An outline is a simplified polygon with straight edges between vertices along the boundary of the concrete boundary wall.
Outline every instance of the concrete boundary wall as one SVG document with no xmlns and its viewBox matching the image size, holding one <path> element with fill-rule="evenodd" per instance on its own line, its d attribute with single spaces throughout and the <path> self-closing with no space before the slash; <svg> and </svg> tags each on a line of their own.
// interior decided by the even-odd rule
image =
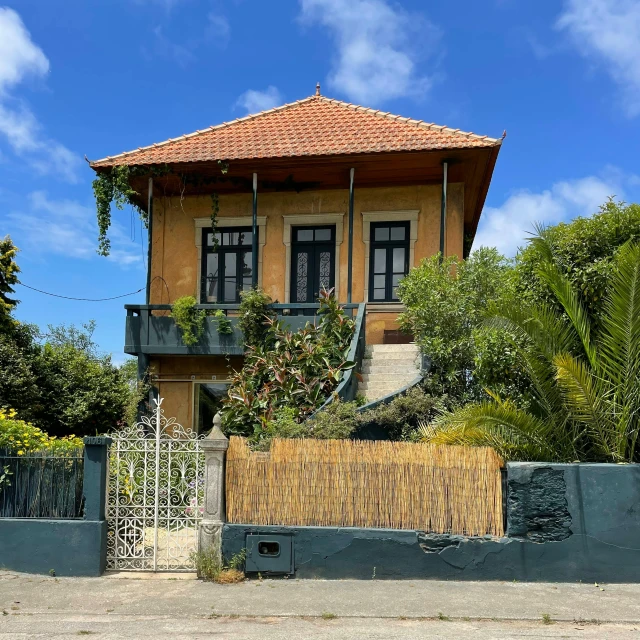
<svg viewBox="0 0 640 640">
<path fill-rule="evenodd" d="M 107 525 L 105 514 L 108 445 L 112 442 L 109 437 L 85 437 L 83 489 L 84 505 L 84 519 L 0 518 L 0 568 L 24 572 L 46 574 L 53 571 L 57 576 L 100 576 L 106 567 Z"/>
<path fill-rule="evenodd" d="M 640 582 L 640 465 L 512 463 L 507 466 L 507 535 L 502 538 L 436 535 L 418 531 L 316 527 L 264 527 L 252 525 L 224 525 L 222 553 L 227 558 L 246 547 L 246 533 L 289 533 L 293 535 L 295 573 L 298 578 L 421 579 L 617 582 Z"/>
</svg>

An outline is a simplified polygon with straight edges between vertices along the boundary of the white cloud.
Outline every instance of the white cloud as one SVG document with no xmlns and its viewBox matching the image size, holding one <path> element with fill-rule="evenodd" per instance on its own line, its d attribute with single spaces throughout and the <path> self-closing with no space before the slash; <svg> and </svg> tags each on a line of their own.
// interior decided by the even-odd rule
<svg viewBox="0 0 640 640">
<path fill-rule="evenodd" d="M 153 31 L 155 37 L 153 46 L 155 55 L 168 58 L 173 60 L 184 67 L 195 60 L 195 56 L 191 50 L 187 47 L 172 41 L 165 35 L 161 26 L 156 26 Z"/>
<path fill-rule="evenodd" d="M 27 106 L 10 95 L 8 90 L 23 82 L 28 76 L 42 77 L 49 72 L 49 62 L 42 50 L 33 42 L 19 15 L 11 9 L 0 7 L 0 134 L 4 134 L 10 146 L 17 155 L 24 158 L 37 170 L 42 173 L 56 173 L 68 181 L 75 181 L 79 159 L 69 150 L 59 143 L 46 137 L 42 132 L 42 128 L 37 119 Z"/>
<path fill-rule="evenodd" d="M 172 60 L 183 68 L 196 61 L 198 50 L 209 44 L 213 44 L 221 49 L 226 47 L 230 38 L 231 29 L 227 17 L 211 12 L 204 22 L 204 29 L 195 36 L 191 33 L 189 38 L 185 39 L 182 43 L 175 41 L 166 34 L 164 28 L 159 24 L 152 29 L 154 36 L 153 40 L 141 46 L 142 53 L 148 59 L 152 59 L 154 55 Z"/>
<path fill-rule="evenodd" d="M 24 76 L 30 74 L 41 76 L 47 73 L 49 69 L 49 61 L 39 47 L 32 42 L 30 36 L 18 14 L 10 8 L 0 7 L 0 93 L 4 93 L 6 89 L 21 82 Z"/>
<path fill-rule="evenodd" d="M 72 200 L 51 200 L 44 191 L 35 191 L 28 196 L 28 207 L 26 211 L 13 211 L 6 216 L 8 226 L 17 240 L 32 247 L 41 254 L 50 254 L 83 259 L 98 258 L 96 251 L 98 234 L 94 210 Z M 113 224 L 110 233 L 113 246 L 109 259 L 123 267 L 144 263 L 140 247 L 133 243 L 117 223 Z"/>
<path fill-rule="evenodd" d="M 432 48 L 439 39 L 439 30 L 422 16 L 409 14 L 398 6 L 392 6 L 385 0 L 301 0 L 301 21 L 307 25 L 319 24 L 329 29 L 337 46 L 336 58 L 329 79 L 330 85 L 354 101 L 371 105 L 395 98 L 425 95 L 433 83 L 433 78 L 419 74 L 417 70 L 418 50 Z"/>
<path fill-rule="evenodd" d="M 634 184 L 638 178 L 634 176 L 625 176 L 613 168 L 608 168 L 602 177 L 591 176 L 580 179 L 557 182 L 549 189 L 536 193 L 525 189 L 517 191 L 508 197 L 500 207 L 485 207 L 473 245 L 473 250 L 483 246 L 494 246 L 502 253 L 508 256 L 514 256 L 518 248 L 524 246 L 527 238 L 534 229 L 535 223 L 552 224 L 573 219 L 577 216 L 588 216 L 596 212 L 609 196 L 624 197 L 624 186 Z"/>
<path fill-rule="evenodd" d="M 236 107 L 242 107 L 248 113 L 255 113 L 273 108 L 282 104 L 283 100 L 279 90 L 274 86 L 269 86 L 266 90 L 262 91 L 254 90 L 249 90 L 242 94 L 236 102 Z"/>
<path fill-rule="evenodd" d="M 582 55 L 604 65 L 608 72 L 621 89 L 624 109 L 630 117 L 640 114 L 640 2 L 636 0 L 565 0 L 564 10 L 556 22 L 556 28 L 567 32 L 573 44 Z"/>
<path fill-rule="evenodd" d="M 214 40 L 221 46 L 226 46 L 230 36 L 231 29 L 227 18 L 221 15 L 213 13 L 209 13 L 207 20 L 207 25 L 205 29 L 205 40 Z"/>
</svg>

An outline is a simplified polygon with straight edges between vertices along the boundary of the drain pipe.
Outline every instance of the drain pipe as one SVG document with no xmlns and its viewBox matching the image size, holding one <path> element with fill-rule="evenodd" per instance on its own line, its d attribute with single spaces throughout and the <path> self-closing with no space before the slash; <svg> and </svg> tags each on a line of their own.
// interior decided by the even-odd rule
<svg viewBox="0 0 640 640">
<path fill-rule="evenodd" d="M 348 272 L 347 295 L 347 303 L 352 303 L 352 298 L 353 252 L 353 229 L 354 207 L 354 177 L 355 169 L 351 167 L 350 171 L 349 204 L 348 223 L 349 227 L 348 232 Z"/>
<path fill-rule="evenodd" d="M 257 205 L 257 173 L 253 173 L 253 197 L 252 220 L 252 287 L 256 289 L 258 282 L 258 244 Z"/>
<path fill-rule="evenodd" d="M 446 221 L 447 197 L 448 166 L 448 161 L 443 161 L 443 177 L 442 188 L 441 209 L 440 232 L 440 259 L 443 260 L 445 256 Z"/>
</svg>

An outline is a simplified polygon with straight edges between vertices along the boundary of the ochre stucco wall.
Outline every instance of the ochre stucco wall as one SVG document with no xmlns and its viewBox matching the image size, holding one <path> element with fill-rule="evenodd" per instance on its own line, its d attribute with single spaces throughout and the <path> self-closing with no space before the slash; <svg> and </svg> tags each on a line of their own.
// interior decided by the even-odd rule
<svg viewBox="0 0 640 640">
<path fill-rule="evenodd" d="M 239 357 L 231 357 L 227 360 L 224 356 L 202 356 L 196 357 L 174 356 L 165 356 L 151 359 L 150 368 L 151 374 L 160 376 L 153 384 L 158 390 L 160 397 L 164 398 L 163 407 L 166 417 L 175 417 L 178 423 L 187 428 L 191 428 L 193 419 L 194 397 L 194 384 L 189 376 L 195 376 L 197 380 L 214 382 L 210 377 L 215 375 L 218 380 L 224 380 L 235 370 L 241 369 L 243 358 Z M 166 380 L 168 378 L 180 379 L 180 381 Z"/>
<path fill-rule="evenodd" d="M 208 196 L 180 198 L 158 198 L 154 199 L 154 213 L 151 303 L 167 303 L 186 295 L 198 295 L 198 257 L 195 242 L 194 218 L 208 218 L 211 212 L 211 201 Z M 283 242 L 283 215 L 326 214 L 344 214 L 344 233 L 340 253 L 339 291 L 341 301 L 346 301 L 348 252 L 348 193 L 345 189 L 299 193 L 271 193 L 258 195 L 258 216 L 266 216 L 266 241 L 263 252 L 263 266 L 262 283 L 264 289 L 274 300 L 285 301 L 285 279 L 290 277 L 285 268 L 285 246 Z M 414 267 L 423 258 L 435 254 L 439 248 L 441 187 L 436 185 L 396 188 L 356 189 L 354 205 L 353 302 L 363 302 L 365 266 L 365 247 L 362 236 L 363 232 L 362 212 L 418 210 L 418 239 L 415 245 Z M 463 244 L 463 184 L 450 184 L 448 194 L 446 248 L 446 255 L 461 255 Z M 251 215 L 251 194 L 220 196 L 220 209 L 219 218 Z"/>
<path fill-rule="evenodd" d="M 195 295 L 198 299 L 198 258 L 195 240 L 195 218 L 208 218 L 211 213 L 211 200 L 208 196 L 183 198 L 157 197 L 154 202 L 151 304 L 169 303 L 184 295 Z M 283 242 L 284 215 L 325 214 L 343 214 L 343 241 L 340 248 L 339 295 L 341 303 L 346 301 L 348 253 L 348 192 L 344 190 L 299 193 L 278 193 L 260 194 L 258 200 L 258 216 L 266 216 L 266 240 L 263 251 L 262 287 L 275 300 L 285 302 L 285 282 L 289 275 L 285 267 L 285 246 Z M 406 211 L 418 211 L 418 238 L 415 244 L 414 265 L 439 251 L 441 195 L 440 184 L 397 188 L 356 189 L 354 203 L 353 302 L 362 302 L 364 294 L 365 260 L 362 213 Z M 232 368 L 240 369 L 242 358 L 232 358 L 229 363 L 223 356 L 197 357 L 165 357 L 152 359 L 152 370 L 162 378 L 197 376 L 200 380 L 212 375 L 223 376 Z M 167 414 L 186 427 L 191 427 L 193 416 L 193 381 L 188 379 L 175 382 L 156 382 Z M 445 254 L 462 256 L 464 212 L 463 208 L 464 184 L 449 184 Z M 367 343 L 383 343 L 385 329 L 397 329 L 398 304 L 394 304 L 385 312 L 380 304 L 367 312 Z M 251 194 L 220 196 L 219 218 L 251 215 L 252 201 Z"/>
</svg>

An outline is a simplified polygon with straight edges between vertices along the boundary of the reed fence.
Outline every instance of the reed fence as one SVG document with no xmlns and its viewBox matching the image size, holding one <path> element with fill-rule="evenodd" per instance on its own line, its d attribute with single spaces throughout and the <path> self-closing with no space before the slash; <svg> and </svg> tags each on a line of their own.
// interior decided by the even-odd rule
<svg viewBox="0 0 640 640">
<path fill-rule="evenodd" d="M 392 442 L 374 442 L 339 440 L 273 440 L 270 453 L 252 452 L 243 438 L 232 436 L 227 454 L 226 479 L 227 520 L 239 524 L 415 529 L 437 533 L 499 536 L 504 535 L 501 468 L 504 463 L 493 449 Z"/>
<path fill-rule="evenodd" d="M 83 501 L 83 471 L 84 467 L 83 448 L 76 451 L 57 455 L 46 452 L 25 453 L 19 456 L 13 451 L 0 450 L 0 517 L 13 518 L 39 518 L 70 519 L 82 517 Z"/>
</svg>

